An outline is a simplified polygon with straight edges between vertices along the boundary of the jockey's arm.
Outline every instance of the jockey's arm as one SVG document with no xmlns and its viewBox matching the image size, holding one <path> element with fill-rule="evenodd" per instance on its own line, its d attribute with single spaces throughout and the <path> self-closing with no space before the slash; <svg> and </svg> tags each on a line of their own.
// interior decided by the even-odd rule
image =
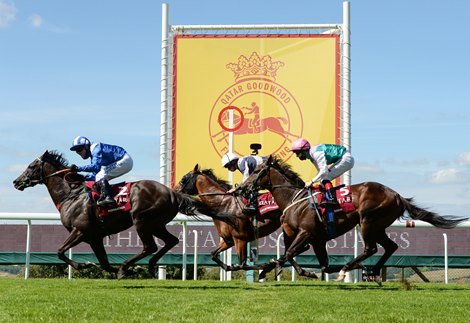
<svg viewBox="0 0 470 323">
<path fill-rule="evenodd" d="M 316 166 L 318 170 L 318 172 L 315 177 L 311 180 L 312 184 L 316 182 L 320 181 L 326 177 L 328 175 L 329 171 L 324 151 L 315 151 L 313 157 L 316 163 L 315 167 Z"/>
</svg>

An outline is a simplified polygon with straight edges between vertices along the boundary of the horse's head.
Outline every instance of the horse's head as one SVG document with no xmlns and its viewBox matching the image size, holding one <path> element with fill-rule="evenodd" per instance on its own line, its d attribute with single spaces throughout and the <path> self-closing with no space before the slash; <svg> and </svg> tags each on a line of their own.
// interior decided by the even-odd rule
<svg viewBox="0 0 470 323">
<path fill-rule="evenodd" d="M 244 196 L 245 194 L 251 191 L 256 191 L 264 189 L 272 190 L 274 186 L 280 186 L 297 188 L 301 188 L 304 186 L 304 182 L 300 179 L 299 175 L 292 171 L 290 166 L 278 158 L 271 155 L 266 161 L 258 166 L 239 188 Z"/>
<path fill-rule="evenodd" d="M 197 177 L 201 174 L 201 172 L 198 164 L 196 164 L 193 170 L 184 175 L 177 185 L 176 184 L 175 189 L 176 191 L 191 195 L 194 195 L 198 193 L 197 189 L 196 184 Z"/>
<path fill-rule="evenodd" d="M 26 188 L 35 186 L 37 184 L 42 184 L 44 181 L 44 173 L 43 171 L 45 160 L 50 152 L 46 151 L 45 153 L 31 162 L 23 173 L 17 178 L 13 182 L 15 188 L 22 191 Z"/>
<path fill-rule="evenodd" d="M 46 179 L 52 176 L 61 174 L 62 177 L 66 176 L 65 172 L 68 171 L 68 166 L 67 162 L 60 153 L 46 151 L 42 155 L 31 162 L 23 173 L 16 179 L 13 182 L 15 188 L 21 191 L 28 187 L 32 187 L 38 184 L 45 184 Z M 81 182 L 83 181 L 83 176 L 74 173 L 76 181 Z"/>
<path fill-rule="evenodd" d="M 197 163 L 193 170 L 186 174 L 182 178 L 175 188 L 178 191 L 188 194 L 193 195 L 202 193 L 207 191 L 211 189 L 222 191 L 226 191 L 230 189 L 230 185 L 225 181 L 220 179 L 215 175 L 211 169 L 201 170 Z"/>
<path fill-rule="evenodd" d="M 243 192 L 257 191 L 261 189 L 268 189 L 272 186 L 270 178 L 270 171 L 273 164 L 273 158 L 272 154 L 264 163 L 260 164 L 244 182 L 239 186 L 239 190 L 240 190 L 244 196 L 246 194 Z"/>
</svg>

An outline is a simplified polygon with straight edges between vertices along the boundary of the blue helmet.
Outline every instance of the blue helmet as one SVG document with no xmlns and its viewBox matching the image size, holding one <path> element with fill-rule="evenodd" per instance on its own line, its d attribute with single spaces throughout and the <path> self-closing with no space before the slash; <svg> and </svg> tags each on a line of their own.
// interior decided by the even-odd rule
<svg viewBox="0 0 470 323">
<path fill-rule="evenodd" d="M 82 136 L 77 136 L 73 141 L 72 147 L 69 149 L 72 151 L 76 151 L 81 149 L 82 147 L 91 145 L 90 144 L 90 142 L 86 137 Z"/>
</svg>

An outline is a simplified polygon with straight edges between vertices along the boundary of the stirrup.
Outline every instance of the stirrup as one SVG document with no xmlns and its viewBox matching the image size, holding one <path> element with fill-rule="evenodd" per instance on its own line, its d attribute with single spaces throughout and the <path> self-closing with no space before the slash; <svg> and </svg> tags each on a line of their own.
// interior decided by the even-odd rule
<svg viewBox="0 0 470 323">
<path fill-rule="evenodd" d="M 250 215 L 257 214 L 259 212 L 258 209 L 252 206 L 246 206 L 242 209 L 242 213 L 246 215 Z"/>
<path fill-rule="evenodd" d="M 100 200 L 97 201 L 97 205 L 102 206 L 108 205 L 110 204 L 114 204 L 115 202 L 115 200 L 109 196 L 106 196 L 104 199 Z"/>
</svg>

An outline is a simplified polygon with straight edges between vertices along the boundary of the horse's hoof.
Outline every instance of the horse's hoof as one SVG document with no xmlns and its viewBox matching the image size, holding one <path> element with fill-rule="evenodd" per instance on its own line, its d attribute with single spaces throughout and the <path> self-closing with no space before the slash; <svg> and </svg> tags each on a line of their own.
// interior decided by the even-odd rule
<svg viewBox="0 0 470 323">
<path fill-rule="evenodd" d="M 265 283 L 267 281 L 266 278 L 261 278 L 257 280 L 261 283 Z"/>
<path fill-rule="evenodd" d="M 338 276 L 335 281 L 339 282 L 343 282 L 345 278 L 346 274 L 346 273 L 343 269 L 339 272 Z"/>
</svg>

